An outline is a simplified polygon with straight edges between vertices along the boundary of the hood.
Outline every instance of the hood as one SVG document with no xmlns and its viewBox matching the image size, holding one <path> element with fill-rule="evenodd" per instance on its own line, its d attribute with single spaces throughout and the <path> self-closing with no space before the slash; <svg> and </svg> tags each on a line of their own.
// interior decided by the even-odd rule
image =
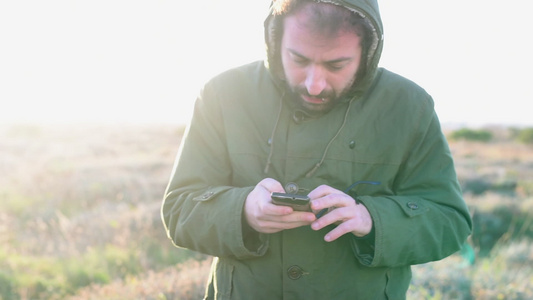
<svg viewBox="0 0 533 300">
<path fill-rule="evenodd" d="M 372 83 L 376 73 L 383 46 L 383 27 L 379 11 L 377 0 L 313 0 L 313 1 L 333 4 L 343 6 L 368 20 L 369 24 L 372 29 L 372 40 L 366 56 L 366 69 L 363 74 L 359 74 L 357 79 L 346 96 L 348 101 L 357 98 L 366 92 Z M 283 75 L 283 70 L 281 62 L 280 47 L 282 32 L 281 23 L 283 16 L 277 16 L 273 14 L 272 6 L 269 14 L 264 23 L 265 35 L 265 42 L 267 54 L 267 59 L 266 64 L 275 80 L 281 83 Z"/>
</svg>

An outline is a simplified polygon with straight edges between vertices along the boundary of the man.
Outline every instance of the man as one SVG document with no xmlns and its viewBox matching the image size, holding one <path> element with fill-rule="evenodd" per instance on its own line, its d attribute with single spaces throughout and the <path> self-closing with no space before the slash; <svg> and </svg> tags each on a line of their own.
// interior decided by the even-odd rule
<svg viewBox="0 0 533 300">
<path fill-rule="evenodd" d="M 207 83 L 196 102 L 193 118 L 186 132 L 164 199 L 162 216 L 168 235 L 176 245 L 214 256 L 212 272 L 205 299 L 404 299 L 411 277 L 410 265 L 441 259 L 457 251 L 471 231 L 471 221 L 458 184 L 450 152 L 434 111 L 432 98 L 416 84 L 377 66 L 382 48 L 382 26 L 376 1 L 351 0 L 343 1 L 277 0 L 264 24 L 268 58 L 265 63 L 257 62 L 225 72 Z M 271 192 L 287 192 L 310 197 L 310 211 L 296 211 L 292 207 L 272 204 Z"/>
</svg>

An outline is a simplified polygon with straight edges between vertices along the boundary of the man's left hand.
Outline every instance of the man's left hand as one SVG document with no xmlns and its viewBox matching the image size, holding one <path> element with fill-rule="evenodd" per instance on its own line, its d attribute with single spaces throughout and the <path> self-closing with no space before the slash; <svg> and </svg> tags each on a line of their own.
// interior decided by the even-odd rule
<svg viewBox="0 0 533 300">
<path fill-rule="evenodd" d="M 325 235 L 324 240 L 330 242 L 335 240 L 347 233 L 351 233 L 359 237 L 363 237 L 371 232 L 373 224 L 370 214 L 365 206 L 361 204 L 357 204 L 355 200 L 350 196 L 343 192 L 326 185 L 322 185 L 312 191 L 308 195 L 311 200 L 311 207 L 315 213 L 324 209 L 328 209 L 327 213 L 312 223 L 311 226 L 313 230 L 319 230 L 331 224 L 337 224 L 336 228 Z"/>
</svg>

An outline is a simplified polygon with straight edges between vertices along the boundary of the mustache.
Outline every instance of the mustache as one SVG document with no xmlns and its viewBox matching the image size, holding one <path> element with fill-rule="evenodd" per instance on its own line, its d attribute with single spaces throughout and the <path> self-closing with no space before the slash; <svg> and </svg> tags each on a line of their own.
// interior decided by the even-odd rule
<svg viewBox="0 0 533 300">
<path fill-rule="evenodd" d="M 297 93 L 308 97 L 321 98 L 325 98 L 330 99 L 335 98 L 335 94 L 333 91 L 329 91 L 325 90 L 321 92 L 321 93 L 317 95 L 313 95 L 309 94 L 306 88 L 302 87 L 297 87 L 293 90 Z"/>
</svg>

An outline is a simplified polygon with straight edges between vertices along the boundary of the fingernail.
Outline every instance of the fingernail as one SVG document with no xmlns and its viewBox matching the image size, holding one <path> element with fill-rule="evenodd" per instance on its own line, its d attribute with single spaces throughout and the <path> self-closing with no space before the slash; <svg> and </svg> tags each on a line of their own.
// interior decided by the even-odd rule
<svg viewBox="0 0 533 300">
<path fill-rule="evenodd" d="M 314 230 L 318 230 L 318 224 L 315 222 L 311 224 L 311 228 Z"/>
<path fill-rule="evenodd" d="M 315 200 L 314 200 L 310 202 L 310 206 L 313 208 L 317 205 Z"/>
<path fill-rule="evenodd" d="M 330 242 L 331 238 L 331 237 L 328 233 L 324 238 L 324 239 L 326 242 Z"/>
</svg>

